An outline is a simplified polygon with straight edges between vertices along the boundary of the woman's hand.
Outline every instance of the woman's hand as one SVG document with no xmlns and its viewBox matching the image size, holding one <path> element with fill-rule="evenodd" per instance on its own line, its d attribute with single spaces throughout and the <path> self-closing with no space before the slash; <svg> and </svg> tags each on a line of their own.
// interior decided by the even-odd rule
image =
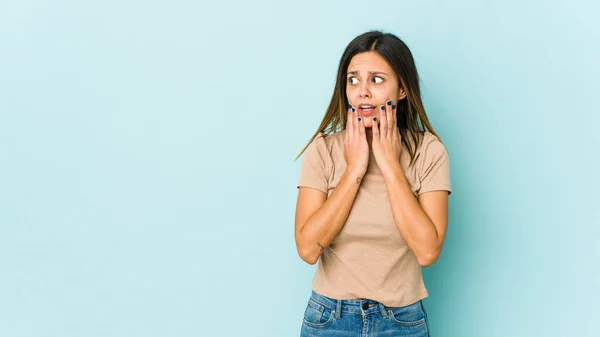
<svg viewBox="0 0 600 337">
<path fill-rule="evenodd" d="M 373 121 L 373 139 L 372 144 L 374 156 L 379 167 L 382 172 L 389 172 L 395 167 L 400 167 L 400 155 L 402 150 L 401 135 L 397 126 L 396 111 L 396 106 L 389 100 L 385 106 L 381 106 L 379 126 L 375 118 Z"/>
<path fill-rule="evenodd" d="M 362 118 L 358 116 L 356 109 L 349 105 L 346 127 L 346 133 L 344 139 L 344 157 L 346 161 L 346 171 L 349 171 L 358 176 L 358 183 L 367 171 L 369 159 L 369 148 L 366 137 L 365 127 L 363 123 Z"/>
</svg>

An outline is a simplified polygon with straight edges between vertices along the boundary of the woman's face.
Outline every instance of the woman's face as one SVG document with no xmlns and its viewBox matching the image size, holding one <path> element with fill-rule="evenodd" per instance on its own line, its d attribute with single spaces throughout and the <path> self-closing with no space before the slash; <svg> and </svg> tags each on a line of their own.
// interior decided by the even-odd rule
<svg viewBox="0 0 600 337">
<path fill-rule="evenodd" d="M 352 58 L 348 68 L 347 75 L 346 94 L 350 104 L 357 110 L 358 116 L 363 118 L 365 127 L 372 127 L 373 117 L 377 117 L 377 122 L 379 122 L 380 108 L 389 100 L 396 105 L 398 100 L 403 99 L 406 95 L 403 89 L 400 88 L 397 77 L 394 71 L 382 56 L 375 52 L 370 51 L 357 54 Z"/>
</svg>

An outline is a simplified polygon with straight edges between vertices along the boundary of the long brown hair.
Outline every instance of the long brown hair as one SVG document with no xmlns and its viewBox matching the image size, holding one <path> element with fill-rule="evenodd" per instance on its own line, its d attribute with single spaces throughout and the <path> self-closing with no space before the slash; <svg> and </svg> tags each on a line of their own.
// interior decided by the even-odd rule
<svg viewBox="0 0 600 337">
<path fill-rule="evenodd" d="M 362 34 L 353 39 L 346 48 L 340 60 L 334 91 L 326 112 L 317 130 L 296 158 L 297 160 L 319 133 L 331 134 L 346 128 L 348 100 L 346 94 L 347 70 L 351 60 L 356 54 L 371 51 L 376 52 L 384 58 L 395 72 L 398 78 L 400 87 L 404 89 L 407 94 L 405 98 L 397 102 L 397 125 L 401 135 L 403 145 L 409 152 L 411 160 L 410 165 L 414 164 L 416 150 L 421 141 L 423 132 L 428 131 L 439 138 L 428 119 L 421 97 L 418 72 L 411 52 L 405 43 L 395 35 L 374 30 Z"/>
</svg>

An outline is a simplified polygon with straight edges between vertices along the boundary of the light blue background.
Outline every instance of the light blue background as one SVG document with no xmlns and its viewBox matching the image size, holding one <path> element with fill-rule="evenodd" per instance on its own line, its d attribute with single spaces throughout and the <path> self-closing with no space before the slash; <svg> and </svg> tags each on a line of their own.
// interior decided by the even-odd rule
<svg viewBox="0 0 600 337">
<path fill-rule="evenodd" d="M 0 2 L 0 337 L 59 336 L 297 336 L 314 269 L 297 257 L 293 236 L 296 183 L 301 161 L 293 160 L 318 125 L 331 96 L 338 59 L 349 40 L 368 29 L 381 28 L 401 36 L 412 49 L 422 78 L 424 101 L 432 122 L 451 154 L 453 188 L 449 231 L 443 254 L 437 264 L 425 270 L 432 336 L 597 336 L 600 248 L 599 165 L 600 26 L 597 21 L 599 6 L 591 1 L 347 1 L 327 2 L 237 1 L 25 1 Z"/>
</svg>

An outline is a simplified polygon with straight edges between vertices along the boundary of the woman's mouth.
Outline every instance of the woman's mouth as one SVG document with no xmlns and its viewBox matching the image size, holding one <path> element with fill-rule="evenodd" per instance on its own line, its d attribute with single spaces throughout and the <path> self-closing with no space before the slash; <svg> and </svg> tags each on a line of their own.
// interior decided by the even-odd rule
<svg viewBox="0 0 600 337">
<path fill-rule="evenodd" d="M 361 105 L 357 108 L 359 108 L 359 112 L 363 115 L 370 115 L 374 113 L 375 111 L 375 106 L 371 105 Z"/>
</svg>

